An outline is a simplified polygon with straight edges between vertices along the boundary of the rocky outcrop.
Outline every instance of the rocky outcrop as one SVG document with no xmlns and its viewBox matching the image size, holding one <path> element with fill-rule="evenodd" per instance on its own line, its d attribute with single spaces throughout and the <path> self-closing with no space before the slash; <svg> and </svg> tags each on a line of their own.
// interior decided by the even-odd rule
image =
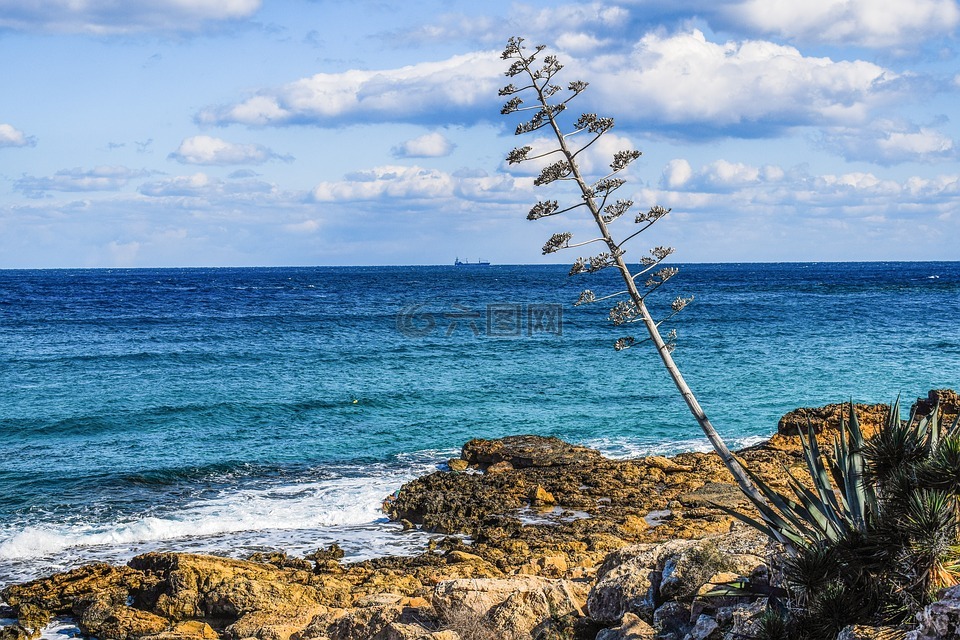
<svg viewBox="0 0 960 640">
<path fill-rule="evenodd" d="M 410 526 L 454 535 L 435 538 L 421 555 L 343 563 L 343 551 L 335 545 L 298 559 L 279 552 L 258 554 L 247 560 L 174 553 L 150 553 L 134 558 L 127 567 L 90 565 L 2 591 L 18 623 L 2 630 L 1 640 L 33 640 L 52 616 L 71 615 L 84 633 L 105 640 L 369 640 L 513 640 L 654 638 L 680 640 L 729 640 L 757 635 L 767 599 L 718 593 L 716 587 L 745 578 L 758 587 L 769 585 L 767 541 L 716 507 L 751 509 L 720 460 L 714 454 L 696 453 L 613 461 L 588 448 L 538 436 L 517 436 L 494 440 L 470 440 L 444 470 L 411 481 L 383 507 L 393 518 Z M 810 420 L 826 442 L 846 410 L 842 404 L 789 413 L 771 440 L 736 454 L 775 488 L 786 486 L 786 468 L 804 473 L 796 429 Z M 960 636 L 960 590 L 954 589 L 921 613 L 912 640 Z M 959 407 L 955 392 L 935 391 L 923 402 L 938 403 L 947 421 Z M 886 405 L 857 406 L 867 433 L 886 417 Z M 845 631 L 849 638 L 884 638 L 904 630 L 852 627 Z"/>
<path fill-rule="evenodd" d="M 940 600 L 925 607 L 916 617 L 920 627 L 906 635 L 907 640 L 931 640 L 949 638 L 960 638 L 960 585 L 946 590 Z"/>
<path fill-rule="evenodd" d="M 462 448 L 461 458 L 470 466 L 486 469 L 493 465 L 506 462 L 514 469 L 521 469 L 566 466 L 591 461 L 601 461 L 602 457 L 597 451 L 584 447 L 568 443 L 557 438 L 528 435 L 519 435 L 493 440 L 475 439 L 468 442 Z"/>
</svg>

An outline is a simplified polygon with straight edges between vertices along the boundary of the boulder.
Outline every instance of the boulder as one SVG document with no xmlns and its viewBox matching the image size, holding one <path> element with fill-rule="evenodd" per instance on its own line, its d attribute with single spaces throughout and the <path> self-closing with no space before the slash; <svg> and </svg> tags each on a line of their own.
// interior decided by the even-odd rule
<svg viewBox="0 0 960 640">
<path fill-rule="evenodd" d="M 154 586 L 137 595 L 137 606 L 174 621 L 203 618 L 231 623 L 250 611 L 316 607 L 338 599 L 334 592 L 333 597 L 304 582 L 310 579 L 310 573 L 263 564 L 220 557 L 170 553 L 148 553 L 131 559 L 129 566 L 153 578 Z"/>
<path fill-rule="evenodd" d="M 702 614 L 697 617 L 694 627 L 683 637 L 683 640 L 718 640 L 722 636 L 719 623 L 713 617 Z"/>
<path fill-rule="evenodd" d="M 692 626 L 690 622 L 690 611 L 688 606 L 682 603 L 675 601 L 669 601 L 657 608 L 654 612 L 652 625 L 659 636 L 671 636 L 677 638 L 683 638 Z"/>
<path fill-rule="evenodd" d="M 554 580 L 532 576 L 515 576 L 501 579 L 462 579 L 442 582 L 434 588 L 433 604 L 442 620 L 480 620 L 498 630 L 502 630 L 506 637 L 519 638 L 529 638 L 534 630 L 542 631 L 554 624 L 557 619 L 567 616 L 581 616 L 586 588 L 581 584 L 563 580 Z"/>
<path fill-rule="evenodd" d="M 939 404 L 939 412 L 938 419 L 948 427 L 955 420 L 960 412 L 960 395 L 954 391 L 949 389 L 929 390 L 927 398 L 918 398 L 911 408 L 911 412 L 917 412 L 918 415 L 927 415 L 932 412 L 933 408 Z"/>
<path fill-rule="evenodd" d="M 377 636 L 376 640 L 461 640 L 461 636 L 452 630 L 434 631 L 428 630 L 420 626 L 396 622 L 392 622 L 383 629 Z"/>
<path fill-rule="evenodd" d="M 97 594 L 109 591 L 119 590 L 128 593 L 143 586 L 145 578 L 141 573 L 127 567 L 116 567 L 101 563 L 83 566 L 63 573 L 17 585 L 7 587 L 0 594 L 0 600 L 4 600 L 18 612 L 27 604 L 53 615 L 79 615 L 79 611 L 74 610 L 74 603 L 87 601 Z"/>
<path fill-rule="evenodd" d="M 799 408 L 784 415 L 779 421 L 777 427 L 777 433 L 782 436 L 794 436 L 800 433 L 806 434 L 808 422 L 812 427 L 815 433 L 830 437 L 823 440 L 826 444 L 830 442 L 833 434 L 838 433 L 841 420 L 846 420 L 849 415 L 849 403 L 836 403 L 814 408 Z M 876 432 L 885 421 L 889 410 L 889 404 L 855 404 L 855 408 L 861 429 L 867 438 Z"/>
<path fill-rule="evenodd" d="M 471 465 L 475 465 L 485 469 L 492 465 L 507 461 L 514 469 L 524 469 L 532 467 L 550 467 L 577 464 L 587 459 L 598 459 L 602 457 L 598 451 L 584 447 L 570 444 L 554 437 L 546 437 L 531 435 L 518 435 L 493 440 L 475 439 L 467 442 L 462 449 L 461 457 Z"/>
<path fill-rule="evenodd" d="M 105 640 L 132 640 L 164 633 L 169 629 L 170 623 L 167 619 L 149 612 L 122 605 L 117 605 L 101 610 L 95 605 L 89 608 L 81 618 L 79 625 L 81 629 L 85 634 Z"/>
<path fill-rule="evenodd" d="M 654 640 L 655 636 L 655 631 L 646 621 L 631 613 L 626 613 L 623 617 L 621 624 L 616 627 L 605 629 L 599 632 L 596 637 L 596 640 Z"/>
<path fill-rule="evenodd" d="M 762 556 L 766 545 L 766 538 L 758 532 L 744 530 L 736 533 L 695 540 L 671 540 L 661 544 L 646 543 L 622 548 L 608 555 L 598 571 L 597 580 L 590 592 L 587 603 L 588 612 L 591 618 L 609 624 L 617 622 L 627 612 L 633 613 L 648 621 L 652 621 L 655 608 L 669 600 L 693 601 L 703 586 L 720 573 L 729 570 L 729 577 L 752 574 L 765 563 Z"/>
<path fill-rule="evenodd" d="M 537 484 L 532 488 L 528 494 L 528 499 L 531 505 L 536 506 L 544 506 L 553 505 L 557 502 L 554 496 L 541 485 Z"/>
<path fill-rule="evenodd" d="M 184 621 L 174 625 L 170 630 L 151 636 L 145 636 L 140 640 L 218 640 L 219 634 L 208 624 L 201 621 Z"/>
<path fill-rule="evenodd" d="M 656 570 L 656 556 L 659 545 L 647 543 L 623 548 L 608 555 L 598 571 L 597 580 L 591 589 L 587 601 L 587 610 L 590 618 L 602 623 L 611 624 L 619 622 L 627 612 L 632 613 L 650 622 L 655 606 L 655 595 L 653 589 L 653 575 Z M 657 584 L 660 576 L 656 576 Z"/>
<path fill-rule="evenodd" d="M 960 638 L 960 585 L 945 590 L 941 599 L 927 606 L 917 614 L 918 628 L 906 635 L 906 640 L 931 640 L 947 638 Z"/>
<path fill-rule="evenodd" d="M 328 608 L 320 605 L 302 607 L 280 607 L 265 611 L 261 610 L 253 611 L 244 614 L 235 622 L 224 629 L 224 637 L 231 640 L 239 640 L 243 638 L 255 638 L 259 640 L 289 640 L 294 637 L 299 637 L 316 617 L 327 612 Z"/>
</svg>

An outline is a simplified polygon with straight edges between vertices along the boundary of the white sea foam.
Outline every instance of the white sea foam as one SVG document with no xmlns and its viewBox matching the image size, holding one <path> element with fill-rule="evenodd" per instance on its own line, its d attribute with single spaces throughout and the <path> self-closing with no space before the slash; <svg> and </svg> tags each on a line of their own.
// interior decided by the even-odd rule
<svg viewBox="0 0 960 640">
<path fill-rule="evenodd" d="M 583 445 L 599 450 L 604 456 L 614 459 L 632 459 L 656 455 L 673 455 L 685 452 L 708 452 L 713 450 L 709 442 L 703 437 L 655 443 L 637 438 L 621 437 L 602 437 L 583 441 Z M 766 440 L 767 436 L 747 436 L 742 438 L 734 439 L 729 443 L 732 449 L 740 449 L 755 445 Z"/>
<path fill-rule="evenodd" d="M 0 530 L 0 583 L 35 577 L 42 573 L 92 561 L 124 562 L 135 554 L 157 550 L 191 551 L 243 556 L 257 550 L 280 549 L 300 555 L 337 541 L 351 559 L 411 553 L 421 548 L 427 539 L 424 534 L 401 532 L 401 526 L 388 522 L 380 508 L 384 498 L 401 487 L 403 483 L 435 469 L 438 458 L 426 464 L 423 451 L 402 468 L 378 465 L 329 479 L 224 490 L 213 498 L 194 501 L 171 513 L 158 516 L 146 516 L 123 522 L 72 524 L 40 524 L 17 528 L 8 526 Z"/>
</svg>

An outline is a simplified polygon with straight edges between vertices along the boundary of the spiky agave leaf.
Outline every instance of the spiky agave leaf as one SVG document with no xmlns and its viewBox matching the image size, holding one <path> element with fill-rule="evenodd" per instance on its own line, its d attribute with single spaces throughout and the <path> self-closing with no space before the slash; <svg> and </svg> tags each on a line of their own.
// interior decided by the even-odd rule
<svg viewBox="0 0 960 640">
<path fill-rule="evenodd" d="M 956 499 L 944 492 L 919 490 L 913 493 L 907 505 L 907 510 L 902 521 L 903 530 L 910 540 L 908 550 L 912 565 L 916 573 L 919 586 L 928 593 L 932 593 L 941 588 L 957 584 L 957 576 L 946 569 L 955 558 L 952 553 L 957 541 L 958 524 L 956 514 Z"/>
<path fill-rule="evenodd" d="M 931 455 L 921 469 L 920 474 L 925 486 L 942 490 L 956 496 L 960 495 L 960 434 L 946 436 L 941 439 Z"/>
</svg>

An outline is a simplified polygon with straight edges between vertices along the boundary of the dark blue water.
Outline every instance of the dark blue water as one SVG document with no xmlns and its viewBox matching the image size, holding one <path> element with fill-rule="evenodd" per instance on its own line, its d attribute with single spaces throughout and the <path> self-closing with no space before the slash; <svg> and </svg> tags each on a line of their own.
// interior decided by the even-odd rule
<svg viewBox="0 0 960 640">
<path fill-rule="evenodd" d="M 423 538 L 399 533 L 381 520 L 379 498 L 451 456 L 468 438 L 523 433 L 553 434 L 621 456 L 706 448 L 706 443 L 650 348 L 614 352 L 613 341 L 626 333 L 606 322 L 607 306 L 574 307 L 571 303 L 585 286 L 600 294 L 617 290 L 614 273 L 568 278 L 566 266 L 0 271 L 0 584 L 93 558 L 121 559 L 141 549 L 160 548 L 230 551 L 279 546 L 301 551 L 336 539 L 357 557 L 416 548 Z M 908 401 L 932 388 L 960 386 L 960 263 L 898 263 L 689 265 L 651 302 L 662 316 L 675 295 L 695 295 L 695 303 L 668 324 L 680 333 L 675 357 L 717 428 L 733 447 L 770 435 L 786 410 L 846 400 L 885 402 L 902 392 Z"/>
</svg>

